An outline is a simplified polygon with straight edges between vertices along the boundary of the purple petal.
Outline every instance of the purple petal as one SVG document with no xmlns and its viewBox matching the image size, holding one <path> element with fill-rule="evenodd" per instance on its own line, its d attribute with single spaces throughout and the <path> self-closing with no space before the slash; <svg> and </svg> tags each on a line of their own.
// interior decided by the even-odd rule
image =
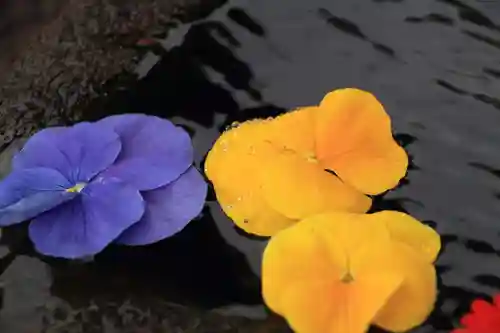
<svg viewBox="0 0 500 333">
<path fill-rule="evenodd" d="M 146 211 L 142 219 L 124 232 L 117 240 L 118 243 L 129 245 L 143 245 L 153 243 L 176 234 L 180 231 L 193 219 L 200 213 L 204 205 L 207 191 L 207 186 L 203 178 L 196 168 L 192 167 L 174 182 L 170 184 L 155 190 L 145 192 L 143 195 L 146 202 Z"/>
<path fill-rule="evenodd" d="M 127 182 L 140 190 L 151 190 L 167 184 L 176 179 L 189 168 L 193 161 L 193 148 L 189 134 L 181 128 L 174 125 L 167 120 L 152 116 L 137 114 L 128 114 L 104 118 L 97 123 L 118 133 L 122 142 L 122 150 L 115 164 L 101 175 L 108 177 L 117 177 Z"/>
<path fill-rule="evenodd" d="M 48 154 L 46 153 L 52 149 L 47 149 L 47 147 L 52 147 L 52 143 L 58 140 L 61 136 L 69 127 L 50 127 L 41 130 L 33 135 L 24 145 L 20 151 L 13 157 L 12 164 L 12 169 L 16 170 L 35 167 L 48 167 L 51 163 L 55 165 L 62 164 L 59 156 L 54 158 L 53 154 Z M 40 154 L 38 149 L 43 149 L 45 147 L 44 154 Z M 34 162 L 33 153 L 29 152 L 33 152 L 38 156 Z"/>
<path fill-rule="evenodd" d="M 65 177 L 55 170 L 44 168 L 33 168 L 31 169 L 15 170 L 0 182 L 0 225 L 3 226 L 22 222 L 28 220 L 65 202 L 74 198 L 77 193 L 65 191 L 71 186 Z"/>
<path fill-rule="evenodd" d="M 120 181 L 107 179 L 99 179 L 86 186 L 78 197 L 71 201 L 39 216 L 30 225 L 29 234 L 37 250 L 43 254 L 57 257 L 72 258 L 78 258 L 100 252 L 126 229 L 141 219 L 144 212 L 144 201 L 139 191 Z"/>
<path fill-rule="evenodd" d="M 26 168 L 45 167 L 57 170 L 73 183 L 86 182 L 113 163 L 116 159 L 121 149 L 121 143 L 118 135 L 110 129 L 103 128 L 89 123 L 80 123 L 72 127 L 60 128 L 51 128 L 40 131 L 30 138 L 24 147 L 15 157 L 12 164 L 15 170 Z"/>
</svg>

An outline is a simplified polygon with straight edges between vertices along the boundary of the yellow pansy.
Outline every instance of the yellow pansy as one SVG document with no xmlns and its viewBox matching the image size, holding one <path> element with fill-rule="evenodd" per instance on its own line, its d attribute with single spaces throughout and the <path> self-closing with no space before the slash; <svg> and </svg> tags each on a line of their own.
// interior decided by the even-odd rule
<svg viewBox="0 0 500 333">
<path fill-rule="evenodd" d="M 213 184 L 218 199 L 224 212 L 241 228 L 250 233 L 265 236 L 270 236 L 308 216 L 329 211 L 341 211 L 360 213 L 367 212 L 371 205 L 371 199 L 364 194 L 378 194 L 395 187 L 406 172 L 408 161 L 406 153 L 393 139 L 389 117 L 380 102 L 370 93 L 356 89 L 340 89 L 327 94 L 318 106 L 305 107 L 274 118 L 247 121 L 223 133 L 216 142 L 206 158 L 205 173 Z"/>
<path fill-rule="evenodd" d="M 336 212 L 317 215 L 303 220 L 272 237 L 264 253 L 262 268 L 262 292 L 267 305 L 274 311 L 284 317 L 296 333 L 365 333 L 372 324 L 394 332 L 406 331 L 421 324 L 428 316 L 433 308 L 437 293 L 436 274 L 433 263 L 440 249 L 440 237 L 435 231 L 409 216 L 400 212 L 386 211 L 372 214 L 357 214 Z"/>
</svg>

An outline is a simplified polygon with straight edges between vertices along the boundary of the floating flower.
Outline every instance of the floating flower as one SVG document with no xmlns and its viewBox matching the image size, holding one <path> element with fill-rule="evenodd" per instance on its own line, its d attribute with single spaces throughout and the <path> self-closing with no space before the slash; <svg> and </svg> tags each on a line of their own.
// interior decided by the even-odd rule
<svg viewBox="0 0 500 333">
<path fill-rule="evenodd" d="M 428 316 L 433 308 L 437 291 L 435 269 L 433 265 L 440 248 L 440 237 L 435 231 L 406 214 L 393 211 L 384 211 L 372 214 L 357 214 L 337 212 L 317 215 L 306 219 L 273 236 L 264 252 L 262 268 L 262 290 L 265 301 L 272 310 L 286 318 L 292 329 L 298 333 L 364 333 L 373 324 L 390 331 L 403 332 L 421 324 Z"/>
<path fill-rule="evenodd" d="M 356 213 L 367 212 L 372 200 L 364 194 L 379 194 L 396 186 L 406 172 L 408 161 L 406 153 L 393 139 L 390 119 L 380 102 L 370 93 L 356 89 L 340 89 L 327 94 L 318 106 L 306 107 L 275 118 L 247 121 L 223 133 L 207 156 L 205 171 L 214 186 L 218 200 L 226 214 L 240 227 L 250 233 L 269 236 L 305 217 L 328 211 L 346 211 Z"/>
<path fill-rule="evenodd" d="M 70 127 L 55 127 L 42 130 L 29 139 L 23 148 L 13 159 L 13 171 L 0 184 L 0 226 L 6 226 L 34 218 L 29 227 L 29 235 L 38 251 L 47 255 L 70 258 L 76 258 L 97 253 L 113 241 L 128 245 L 141 245 L 155 242 L 177 233 L 192 219 L 197 216 L 203 207 L 206 194 L 206 184 L 200 174 L 193 166 L 193 151 L 189 135 L 181 128 L 164 119 L 138 114 L 110 116 L 94 123 L 83 122 Z"/>
<path fill-rule="evenodd" d="M 461 319 L 460 323 L 462 327 L 452 331 L 452 333 L 496 333 L 500 332 L 500 294 L 498 294 L 493 297 L 493 303 L 490 303 L 484 300 L 476 300 L 471 303 L 471 312 L 467 314 Z"/>
</svg>

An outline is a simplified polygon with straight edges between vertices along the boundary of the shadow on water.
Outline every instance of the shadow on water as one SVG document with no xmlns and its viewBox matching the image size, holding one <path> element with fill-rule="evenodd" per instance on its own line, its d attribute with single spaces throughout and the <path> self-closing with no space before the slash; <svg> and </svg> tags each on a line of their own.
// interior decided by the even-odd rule
<svg viewBox="0 0 500 333">
<path fill-rule="evenodd" d="M 374 198 L 374 211 L 388 209 L 408 212 L 440 232 L 443 246 L 437 265 L 439 277 L 439 297 L 434 311 L 426 323 L 412 333 L 449 332 L 475 297 L 487 297 L 500 289 L 500 228 L 498 223 L 500 183 L 498 179 L 500 135 L 495 125 L 500 122 L 499 104 L 500 76 L 496 41 L 500 39 L 497 23 L 485 15 L 485 5 L 457 0 L 423 0 L 411 6 L 407 1 L 386 0 L 333 2 L 325 0 L 291 1 L 279 6 L 265 0 L 231 0 L 210 13 L 205 7 L 199 10 L 201 20 L 189 24 L 181 42 L 164 48 L 160 43 L 142 48 L 159 59 L 139 81 L 133 74 L 122 74 L 102 87 L 101 97 L 93 102 L 86 116 L 89 121 L 120 113 L 146 113 L 168 118 L 185 127 L 193 137 L 197 166 L 201 168 L 207 151 L 222 130 L 235 121 L 277 115 L 299 106 L 317 103 L 325 92 L 338 87 L 353 86 L 372 91 L 381 99 L 392 117 L 398 142 L 410 152 L 409 174 L 395 190 Z M 39 288 L 50 295 L 39 301 L 46 305 L 61 298 L 76 309 L 93 302 L 124 305 L 126 300 L 147 305 L 152 312 L 159 311 L 161 301 L 175 302 L 204 309 L 234 304 L 257 305 L 262 303 L 259 290 L 259 262 L 265 239 L 250 237 L 234 227 L 217 206 L 213 191 L 201 216 L 177 236 L 150 246 L 138 248 L 110 247 L 89 263 L 72 263 L 43 259 L 50 273 L 49 286 Z M 5 229 L 1 243 L 11 249 L 0 263 L 0 269 L 7 275 L 18 258 L 35 257 L 22 227 Z M 16 288 L 6 283 L 4 307 L 6 322 L 14 322 L 18 304 L 14 300 Z M 252 332 L 285 332 L 281 324 L 271 330 L 248 330 Z M 491 12 L 500 12 L 500 7 L 488 7 Z M 40 304 L 32 302 L 26 313 Z"/>
</svg>

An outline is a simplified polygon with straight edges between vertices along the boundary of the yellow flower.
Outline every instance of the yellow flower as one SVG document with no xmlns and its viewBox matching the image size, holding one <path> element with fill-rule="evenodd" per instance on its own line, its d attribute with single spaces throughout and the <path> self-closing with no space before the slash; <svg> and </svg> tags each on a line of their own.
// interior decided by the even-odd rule
<svg viewBox="0 0 500 333">
<path fill-rule="evenodd" d="M 392 211 L 385 211 L 372 214 L 357 214 L 336 212 L 317 215 L 306 219 L 272 237 L 264 253 L 262 268 L 262 290 L 265 301 L 272 310 L 286 318 L 293 330 L 298 333 L 365 333 L 372 324 L 394 332 L 403 332 L 421 324 L 433 309 L 437 291 L 435 269 L 433 265 L 440 248 L 440 237 L 435 231 L 406 214 Z"/>
<path fill-rule="evenodd" d="M 392 136 L 390 119 L 380 102 L 370 93 L 356 89 L 340 89 L 327 94 L 318 106 L 305 107 L 275 118 L 247 121 L 221 135 L 207 156 L 205 171 L 214 186 L 218 200 L 226 214 L 241 228 L 250 233 L 265 236 L 270 236 L 302 219 L 312 215 L 329 211 L 365 212 L 370 208 L 371 199 L 364 194 L 378 194 L 395 187 L 406 172 L 408 161 L 406 153 L 395 141 Z"/>
</svg>

